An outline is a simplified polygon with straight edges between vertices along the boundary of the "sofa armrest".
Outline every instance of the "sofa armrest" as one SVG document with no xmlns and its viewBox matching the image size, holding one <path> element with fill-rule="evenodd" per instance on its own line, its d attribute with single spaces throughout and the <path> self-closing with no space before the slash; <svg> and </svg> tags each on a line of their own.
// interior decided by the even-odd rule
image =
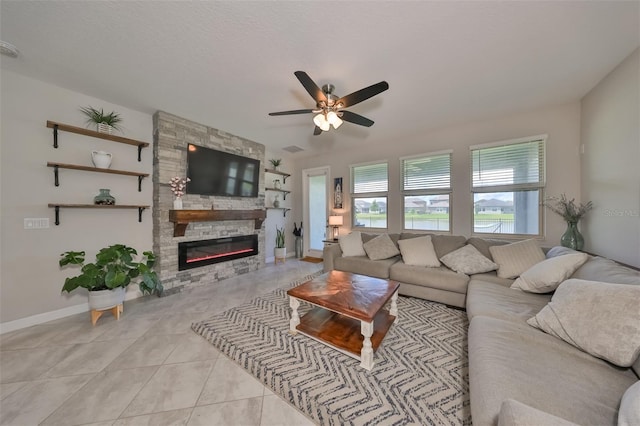
<svg viewBox="0 0 640 426">
<path fill-rule="evenodd" d="M 502 404 L 498 420 L 498 426 L 538 426 L 543 425 L 566 426 L 579 426 L 574 423 L 516 401 L 512 399 L 507 399 Z"/>
<path fill-rule="evenodd" d="M 325 246 L 323 250 L 323 257 L 324 269 L 323 267 L 324 272 L 328 272 L 334 270 L 335 259 L 342 256 L 342 251 L 339 244 L 330 244 Z"/>
</svg>

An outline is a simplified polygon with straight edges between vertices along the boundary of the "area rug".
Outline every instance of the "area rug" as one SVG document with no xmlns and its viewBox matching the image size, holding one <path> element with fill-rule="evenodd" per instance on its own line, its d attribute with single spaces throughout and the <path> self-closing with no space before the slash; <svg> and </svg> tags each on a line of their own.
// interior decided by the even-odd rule
<svg viewBox="0 0 640 426">
<path fill-rule="evenodd" d="M 307 256 L 306 256 L 299 260 L 312 263 L 322 263 L 324 259 L 320 258 L 313 257 Z"/>
<path fill-rule="evenodd" d="M 471 425 L 468 385 L 467 330 L 468 324 L 465 312 L 424 300 L 402 296 L 398 298 L 399 320 L 390 330 L 375 354 L 375 365 L 370 372 L 359 367 L 359 361 L 300 334 L 289 335 L 290 310 L 285 287 L 208 319 L 192 325 L 192 329 L 210 342 L 223 353 L 314 421 L 322 425 L 400 425 L 409 424 L 432 425 Z M 292 287 L 313 278 L 309 276 L 291 284 Z M 302 303 L 299 311 L 302 315 L 310 307 Z"/>
</svg>

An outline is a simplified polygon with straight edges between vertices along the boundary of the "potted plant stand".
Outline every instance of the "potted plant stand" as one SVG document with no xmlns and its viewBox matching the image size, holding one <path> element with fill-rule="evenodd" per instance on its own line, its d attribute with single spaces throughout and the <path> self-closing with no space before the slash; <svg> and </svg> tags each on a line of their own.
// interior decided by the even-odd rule
<svg viewBox="0 0 640 426">
<path fill-rule="evenodd" d="M 123 311 L 123 304 L 126 292 L 125 287 L 118 287 L 113 289 L 107 290 L 89 291 L 89 303 L 92 325 L 96 324 L 97 320 L 101 317 L 103 313 L 110 311 L 115 318 L 119 320 L 120 315 Z"/>
</svg>

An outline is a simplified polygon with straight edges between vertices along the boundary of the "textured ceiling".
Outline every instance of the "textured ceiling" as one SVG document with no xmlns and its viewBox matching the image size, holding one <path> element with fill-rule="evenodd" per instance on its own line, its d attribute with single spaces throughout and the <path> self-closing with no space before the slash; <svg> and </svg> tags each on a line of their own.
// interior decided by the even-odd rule
<svg viewBox="0 0 640 426">
<path fill-rule="evenodd" d="M 3 68 L 147 113 L 162 110 L 263 143 L 274 152 L 293 144 L 306 149 L 295 156 L 324 152 L 337 144 L 356 148 L 370 144 L 392 143 L 400 138 L 413 138 L 432 129 L 578 100 L 640 44 L 639 5 L 638 1 L 504 2 L 331 2 L 59 1 L 1 1 L 0 39 L 15 44 L 22 54 L 16 59 L 2 57 Z M 341 128 L 313 137 L 312 114 L 269 118 L 267 112 L 315 107 L 314 103 L 292 73 L 303 69 L 320 85 L 332 82 L 339 97 L 385 79 L 391 89 L 349 109 L 377 122 L 370 129 L 346 123 Z"/>
</svg>

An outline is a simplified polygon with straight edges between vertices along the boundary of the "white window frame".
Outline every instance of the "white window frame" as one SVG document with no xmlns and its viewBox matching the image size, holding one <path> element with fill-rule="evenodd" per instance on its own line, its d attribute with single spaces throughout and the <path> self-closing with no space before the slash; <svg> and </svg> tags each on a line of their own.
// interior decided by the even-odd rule
<svg viewBox="0 0 640 426">
<path fill-rule="evenodd" d="M 453 191 L 452 186 L 452 172 L 453 150 L 444 150 L 439 151 L 400 157 L 400 184 L 402 209 L 402 225 L 403 231 L 410 232 L 417 232 L 451 234 L 452 232 L 453 219 L 452 196 Z M 416 196 L 424 196 L 427 195 L 449 195 L 449 218 L 448 231 L 431 230 L 423 229 L 407 229 L 405 221 L 405 197 Z M 406 190 L 404 186 L 405 184 L 404 174 L 406 160 L 425 159 L 432 157 L 444 156 L 449 155 L 449 186 L 445 188 Z"/>
<path fill-rule="evenodd" d="M 471 216 L 470 214 L 472 235 L 482 237 L 493 236 L 508 239 L 544 238 L 544 222 L 543 207 L 544 193 L 546 185 L 546 143 L 548 138 L 547 134 L 531 136 L 469 146 L 470 158 Z M 473 152 L 477 150 L 488 148 L 521 144 L 536 141 L 542 141 L 542 164 L 539 166 L 540 178 L 539 182 L 485 186 L 474 187 L 473 183 L 474 175 Z M 475 232 L 475 194 L 486 193 L 509 192 L 515 192 L 518 191 L 538 191 L 538 234 L 508 233 L 485 233 Z"/>
<path fill-rule="evenodd" d="M 389 189 L 389 160 L 381 160 L 349 165 L 350 173 L 351 216 L 352 224 L 352 229 L 355 229 L 357 224 L 356 211 L 356 200 L 364 198 L 386 198 L 386 227 L 383 228 L 379 227 L 369 227 L 367 226 L 357 227 L 369 230 L 388 230 L 389 224 L 389 195 L 388 197 Z M 360 167 L 372 165 L 379 165 L 377 164 L 383 165 L 382 164 L 386 165 L 387 171 L 387 175 L 386 179 L 387 187 L 387 191 L 367 192 L 363 192 L 355 193 L 355 188 L 354 169 Z"/>
</svg>

